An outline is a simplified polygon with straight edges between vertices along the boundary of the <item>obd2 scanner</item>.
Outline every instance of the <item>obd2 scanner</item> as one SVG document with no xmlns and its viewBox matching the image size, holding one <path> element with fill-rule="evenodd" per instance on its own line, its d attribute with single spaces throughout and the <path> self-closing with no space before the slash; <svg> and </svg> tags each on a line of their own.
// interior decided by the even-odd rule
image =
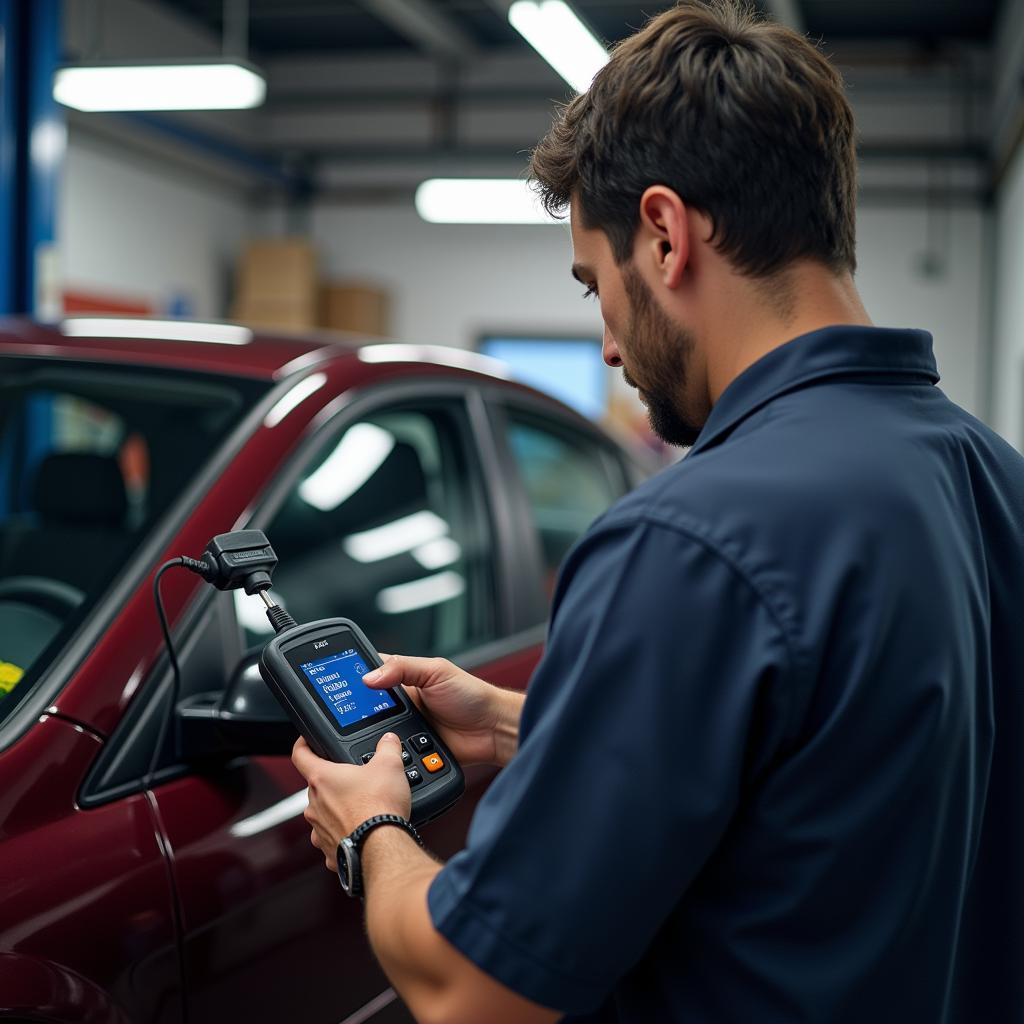
<svg viewBox="0 0 1024 1024">
<path fill-rule="evenodd" d="M 154 582 L 157 605 L 174 662 L 157 585 L 161 572 L 173 565 L 183 565 L 221 590 L 240 589 L 263 598 L 269 619 L 277 634 L 263 649 L 259 663 L 260 674 L 311 749 L 322 758 L 341 763 L 364 764 L 371 759 L 382 734 L 389 731 L 400 736 L 406 776 L 412 791 L 411 821 L 418 826 L 439 816 L 456 802 L 466 787 L 463 772 L 448 748 L 401 688 L 374 690 L 364 684 L 361 677 L 384 663 L 357 624 L 345 618 L 328 618 L 301 625 L 270 598 L 271 575 L 278 559 L 263 531 L 244 530 L 213 537 L 201 559 L 177 558 L 161 567 Z"/>
</svg>

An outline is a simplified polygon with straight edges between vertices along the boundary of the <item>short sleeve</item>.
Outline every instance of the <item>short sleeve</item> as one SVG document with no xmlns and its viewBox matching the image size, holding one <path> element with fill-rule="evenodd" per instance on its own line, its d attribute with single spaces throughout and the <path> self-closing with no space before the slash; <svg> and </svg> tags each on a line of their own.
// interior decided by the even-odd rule
<svg viewBox="0 0 1024 1024">
<path fill-rule="evenodd" d="M 497 778 L 479 804 L 464 849 L 445 866 L 430 888 L 429 905 L 435 928 L 481 969 L 530 1000 L 569 1013 L 588 1013 L 601 1004 L 619 979 L 640 957 L 713 850 L 733 815 L 754 741 L 763 747 L 777 731 L 759 719 L 782 715 L 788 659 L 785 641 L 754 587 L 712 548 L 680 531 L 654 522 L 604 524 L 574 550 L 562 574 L 546 652 L 531 682 L 522 723 L 519 753 Z"/>
</svg>

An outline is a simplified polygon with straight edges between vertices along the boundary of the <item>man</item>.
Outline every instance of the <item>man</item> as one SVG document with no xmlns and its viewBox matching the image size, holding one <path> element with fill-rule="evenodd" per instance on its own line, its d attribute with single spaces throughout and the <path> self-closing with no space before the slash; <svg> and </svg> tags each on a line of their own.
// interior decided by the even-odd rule
<svg viewBox="0 0 1024 1024">
<path fill-rule="evenodd" d="M 532 174 L 551 209 L 570 207 L 575 276 L 601 300 L 605 359 L 641 391 L 655 429 L 669 442 L 694 445 L 688 457 L 626 497 L 595 523 L 562 566 L 546 651 L 524 703 L 443 661 L 390 657 L 372 684 L 409 687 L 460 761 L 505 765 L 476 812 L 465 850 L 440 867 L 400 827 L 376 827 L 361 849 L 369 936 L 384 969 L 419 1020 L 449 1024 L 583 1020 L 698 1024 L 1011 1022 L 1024 1016 L 1024 851 L 1020 785 L 1024 775 L 1024 631 L 1017 626 L 1024 586 L 1024 465 L 1016 452 L 941 394 L 927 333 L 872 327 L 854 288 L 855 129 L 838 74 L 806 39 L 727 5 L 686 3 L 662 14 L 617 48 L 589 91 L 571 102 L 533 156 Z M 333 868 L 337 842 L 371 815 L 410 811 L 397 741 L 386 736 L 368 767 L 328 765 L 298 742 L 293 760 L 309 780 L 312 838 Z"/>
</svg>

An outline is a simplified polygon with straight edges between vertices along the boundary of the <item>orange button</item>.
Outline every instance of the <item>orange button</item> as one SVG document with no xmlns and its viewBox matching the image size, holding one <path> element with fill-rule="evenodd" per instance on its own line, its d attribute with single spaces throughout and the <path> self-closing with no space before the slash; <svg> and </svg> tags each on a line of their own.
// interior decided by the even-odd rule
<svg viewBox="0 0 1024 1024">
<path fill-rule="evenodd" d="M 432 753 L 424 756 L 421 760 L 424 767 L 428 772 L 433 773 L 440 771 L 445 767 L 444 761 L 438 753 Z"/>
</svg>

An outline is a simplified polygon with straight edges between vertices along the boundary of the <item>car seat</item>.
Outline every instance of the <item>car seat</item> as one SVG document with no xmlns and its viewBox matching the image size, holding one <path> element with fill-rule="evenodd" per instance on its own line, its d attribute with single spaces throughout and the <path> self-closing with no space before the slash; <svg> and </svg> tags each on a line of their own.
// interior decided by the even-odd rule
<svg viewBox="0 0 1024 1024">
<path fill-rule="evenodd" d="M 116 458 L 88 453 L 51 453 L 39 463 L 33 484 L 31 506 L 35 516 L 10 523 L 0 561 L 0 577 L 27 576 L 60 580 L 87 593 L 93 592 L 115 573 L 130 543 L 130 535 L 124 524 L 128 505 L 124 481 Z"/>
</svg>

